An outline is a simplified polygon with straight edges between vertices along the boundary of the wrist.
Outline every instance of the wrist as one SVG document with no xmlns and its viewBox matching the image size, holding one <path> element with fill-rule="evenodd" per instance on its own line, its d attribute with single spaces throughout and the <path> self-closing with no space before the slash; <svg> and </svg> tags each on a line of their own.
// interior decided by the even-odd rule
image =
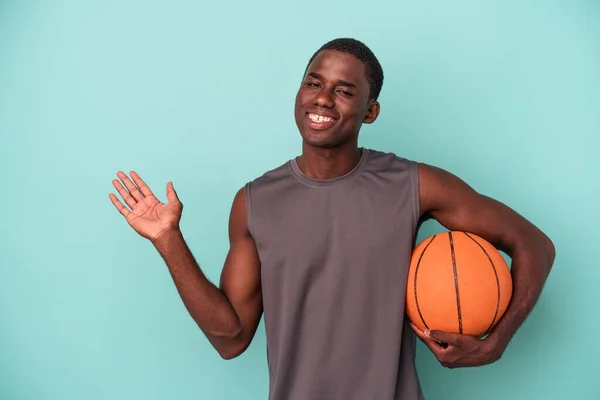
<svg viewBox="0 0 600 400">
<path fill-rule="evenodd" d="M 182 237 L 182 233 L 178 225 L 173 227 L 166 228 L 161 231 L 151 239 L 151 241 L 155 247 L 159 248 L 164 248 L 167 244 L 172 242 L 177 239 Z"/>
</svg>

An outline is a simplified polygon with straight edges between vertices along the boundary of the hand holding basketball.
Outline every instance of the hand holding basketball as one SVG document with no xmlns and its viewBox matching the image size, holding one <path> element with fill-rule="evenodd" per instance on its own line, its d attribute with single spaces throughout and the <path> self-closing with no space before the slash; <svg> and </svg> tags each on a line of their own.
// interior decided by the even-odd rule
<svg viewBox="0 0 600 400">
<path fill-rule="evenodd" d="M 483 238 L 470 232 L 442 232 L 428 238 L 415 247 L 411 259 L 407 286 L 406 303 L 406 311 L 414 331 L 435 355 L 442 365 L 450 368 L 485 365 L 499 359 L 504 350 L 505 344 L 496 343 L 494 339 L 479 340 L 483 336 L 489 334 L 503 316 L 512 297 L 512 280 L 510 270 L 499 251 Z"/>
<path fill-rule="evenodd" d="M 437 331 L 431 331 L 427 330 L 424 332 L 411 323 L 411 327 L 419 338 L 423 341 L 436 357 L 442 366 L 449 368 L 469 367 L 486 365 L 497 361 L 502 355 L 504 348 L 497 343 L 489 339 L 481 340 L 475 336 Z"/>
<path fill-rule="evenodd" d="M 112 192 L 109 196 L 113 204 L 117 209 L 127 220 L 130 226 L 140 235 L 152 241 L 156 240 L 162 233 L 172 229 L 177 229 L 181 217 L 183 206 L 178 197 L 171 182 L 168 183 L 166 191 L 168 202 L 167 204 L 161 203 L 154 195 L 150 189 L 134 170 L 131 173 L 134 183 L 120 170 L 117 174 L 121 181 L 114 179 L 112 183 L 123 199 L 129 208 L 123 205 L 116 196 Z"/>
</svg>

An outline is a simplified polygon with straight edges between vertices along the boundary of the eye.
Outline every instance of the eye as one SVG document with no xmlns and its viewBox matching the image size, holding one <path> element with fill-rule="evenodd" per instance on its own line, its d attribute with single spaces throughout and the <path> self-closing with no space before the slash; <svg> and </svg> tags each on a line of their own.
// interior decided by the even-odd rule
<svg viewBox="0 0 600 400">
<path fill-rule="evenodd" d="M 336 92 L 341 93 L 345 96 L 350 97 L 354 96 L 353 95 L 353 94 L 345 90 L 344 90 L 341 89 Z"/>
<path fill-rule="evenodd" d="M 309 87 L 313 87 L 313 88 L 321 86 L 318 84 L 320 83 L 312 82 L 308 82 L 305 84 Z"/>
</svg>

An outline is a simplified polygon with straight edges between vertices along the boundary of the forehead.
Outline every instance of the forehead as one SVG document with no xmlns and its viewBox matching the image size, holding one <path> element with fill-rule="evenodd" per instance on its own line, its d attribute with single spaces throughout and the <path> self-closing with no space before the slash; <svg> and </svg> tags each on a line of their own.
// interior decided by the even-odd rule
<svg viewBox="0 0 600 400">
<path fill-rule="evenodd" d="M 368 83 L 366 75 L 366 69 L 362 61 L 351 55 L 343 52 L 332 50 L 325 50 L 318 53 L 310 64 L 307 69 L 307 74 L 312 72 L 321 75 L 323 79 L 335 81 L 340 80 L 347 81 L 353 83 L 360 88 L 364 88 L 368 89 Z"/>
</svg>

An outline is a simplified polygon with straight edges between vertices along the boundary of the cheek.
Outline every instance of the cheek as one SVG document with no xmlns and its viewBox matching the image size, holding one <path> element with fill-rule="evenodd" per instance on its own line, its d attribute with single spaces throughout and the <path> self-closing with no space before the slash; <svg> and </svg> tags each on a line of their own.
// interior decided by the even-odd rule
<svg viewBox="0 0 600 400">
<path fill-rule="evenodd" d="M 352 123 L 359 123 L 363 121 L 366 115 L 366 111 L 367 111 L 364 107 L 360 107 L 355 105 L 349 105 L 348 108 L 347 112 L 344 114 L 347 116 L 347 120 Z"/>
<path fill-rule="evenodd" d="M 302 112 L 301 111 L 300 109 L 306 107 L 308 103 L 308 97 L 306 94 L 300 93 L 296 96 L 295 103 L 295 107 L 296 113 Z"/>
<path fill-rule="evenodd" d="M 369 108 L 367 103 L 366 105 L 362 105 L 362 107 L 359 107 L 358 111 L 357 112 L 357 119 L 361 121 L 362 122 L 367 117 L 369 113 Z"/>
<path fill-rule="evenodd" d="M 298 92 L 295 98 L 295 105 L 296 107 L 301 104 L 301 94 L 299 93 Z"/>
<path fill-rule="evenodd" d="M 307 99 L 307 98 L 311 96 L 311 89 L 303 86 L 298 91 L 295 98 L 301 102 L 305 102 Z M 312 91 L 314 92 L 314 88 Z"/>
</svg>

